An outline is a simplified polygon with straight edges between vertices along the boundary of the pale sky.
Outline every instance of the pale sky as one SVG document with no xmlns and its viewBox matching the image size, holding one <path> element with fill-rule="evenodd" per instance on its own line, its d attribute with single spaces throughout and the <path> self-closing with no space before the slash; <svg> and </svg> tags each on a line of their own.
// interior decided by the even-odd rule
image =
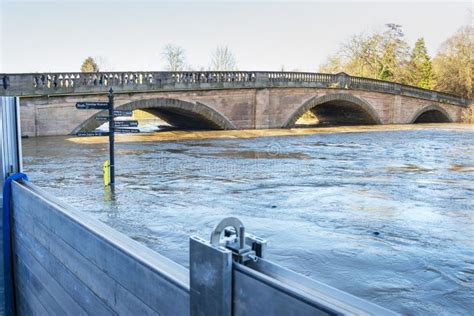
<svg viewBox="0 0 474 316">
<path fill-rule="evenodd" d="M 435 54 L 440 44 L 464 24 L 471 23 L 472 1 L 420 1 L 387 2 L 337 1 L 328 2 L 316 1 L 297 2 L 289 1 L 145 1 L 77 0 L 47 1 L 0 0 L 0 72 L 78 71 L 83 60 L 89 56 L 97 57 L 111 70 L 163 70 L 161 51 L 168 42 L 181 46 L 186 50 L 188 64 L 195 68 L 208 67 L 212 52 L 217 46 L 227 45 L 235 54 L 238 68 L 244 70 L 280 70 L 284 64 L 285 70 L 316 71 L 329 55 L 336 52 L 340 43 L 352 35 L 364 31 L 381 30 L 387 22 L 401 24 L 409 44 L 413 44 L 418 37 L 424 37 L 431 55 Z"/>
</svg>

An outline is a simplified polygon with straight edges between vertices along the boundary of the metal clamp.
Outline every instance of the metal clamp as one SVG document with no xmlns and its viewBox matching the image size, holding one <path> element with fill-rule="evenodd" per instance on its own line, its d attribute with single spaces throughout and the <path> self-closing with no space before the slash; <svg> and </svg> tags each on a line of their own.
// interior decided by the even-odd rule
<svg viewBox="0 0 474 316">
<path fill-rule="evenodd" d="M 233 255 L 233 259 L 238 262 L 241 263 L 251 260 L 255 262 L 259 259 L 256 253 L 251 246 L 246 245 L 245 240 L 245 228 L 242 222 L 238 219 L 234 217 L 229 217 L 223 219 L 214 229 L 211 234 L 210 242 L 214 247 L 223 246 L 231 251 Z"/>
</svg>

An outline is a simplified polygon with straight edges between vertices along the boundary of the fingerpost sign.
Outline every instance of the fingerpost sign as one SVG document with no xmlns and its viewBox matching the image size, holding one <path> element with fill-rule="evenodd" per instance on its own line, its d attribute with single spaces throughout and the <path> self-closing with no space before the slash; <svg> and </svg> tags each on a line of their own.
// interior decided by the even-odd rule
<svg viewBox="0 0 474 316">
<path fill-rule="evenodd" d="M 127 128 L 130 127 L 138 127 L 138 121 L 134 120 L 125 120 L 115 121 L 113 117 L 124 116 L 132 117 L 132 110 L 114 110 L 114 98 L 113 89 L 110 87 L 108 94 L 108 102 L 80 102 L 76 103 L 76 108 L 82 110 L 95 109 L 108 110 L 108 115 L 99 115 L 95 117 L 97 121 L 108 122 L 109 126 L 109 131 L 81 131 L 75 134 L 78 136 L 109 136 L 109 160 L 104 163 L 104 186 L 109 186 L 113 187 L 115 184 L 115 161 L 114 156 L 115 132 L 122 133 L 139 133 L 139 129 Z"/>
</svg>

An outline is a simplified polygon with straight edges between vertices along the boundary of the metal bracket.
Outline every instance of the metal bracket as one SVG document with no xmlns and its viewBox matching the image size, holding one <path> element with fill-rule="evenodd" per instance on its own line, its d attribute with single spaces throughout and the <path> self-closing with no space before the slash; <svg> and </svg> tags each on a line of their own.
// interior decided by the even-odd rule
<svg viewBox="0 0 474 316">
<path fill-rule="evenodd" d="M 10 85 L 10 80 L 8 76 L 6 75 L 4 75 L 2 80 L 3 86 L 4 89 L 8 89 Z"/>
<path fill-rule="evenodd" d="M 245 235 L 245 228 L 242 222 L 238 219 L 234 217 L 224 218 L 212 231 L 210 241 L 213 246 L 223 246 L 232 252 L 233 260 L 240 263 L 244 263 L 250 260 L 256 262 L 258 259 L 263 257 L 264 250 L 266 247 L 266 241 L 253 235 Z"/>
<path fill-rule="evenodd" d="M 22 172 L 21 140 L 20 119 L 20 107 L 19 98 L 15 97 L 0 97 L 0 184 L 2 188 L 5 178 L 17 172 Z"/>
</svg>

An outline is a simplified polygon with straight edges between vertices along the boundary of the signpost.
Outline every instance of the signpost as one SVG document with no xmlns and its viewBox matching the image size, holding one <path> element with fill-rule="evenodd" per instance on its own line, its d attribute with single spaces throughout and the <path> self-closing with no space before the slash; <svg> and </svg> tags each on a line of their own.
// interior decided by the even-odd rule
<svg viewBox="0 0 474 316">
<path fill-rule="evenodd" d="M 109 120 L 109 116 L 108 115 L 106 116 L 97 116 L 94 118 L 98 121 L 104 121 L 104 122 Z"/>
<path fill-rule="evenodd" d="M 109 127 L 109 131 L 81 131 L 75 134 L 78 136 L 109 136 L 109 160 L 105 162 L 103 167 L 104 171 L 104 186 L 110 186 L 113 188 L 115 184 L 115 173 L 114 144 L 115 142 L 114 137 L 116 132 L 121 133 L 139 133 L 139 129 L 127 128 L 130 127 L 137 127 L 139 122 L 135 120 L 119 121 L 115 121 L 113 117 L 131 117 L 133 113 L 131 110 L 114 110 L 114 97 L 113 90 L 111 87 L 108 94 L 108 102 L 80 102 L 76 103 L 76 108 L 81 110 L 94 109 L 108 110 L 108 115 L 101 115 L 96 117 L 96 120 L 106 122 L 108 121 Z"/>
<path fill-rule="evenodd" d="M 118 128 L 114 128 L 115 132 L 122 133 L 139 133 L 139 130 L 138 129 L 134 129 Z"/>
<path fill-rule="evenodd" d="M 114 117 L 121 117 L 119 116 L 127 117 L 131 117 L 132 115 L 132 111 L 126 110 L 114 110 Z"/>
<path fill-rule="evenodd" d="M 110 165 L 110 187 L 114 187 L 115 183 L 115 179 L 114 146 L 114 118 L 113 114 L 114 110 L 114 99 L 113 90 L 114 89 L 110 88 L 108 96 L 109 104 L 108 110 L 109 114 L 109 151 L 110 159 L 109 157 Z"/>
<path fill-rule="evenodd" d="M 109 107 L 109 103 L 107 102 L 80 102 L 76 103 L 76 108 L 79 109 L 108 109 Z"/>
<path fill-rule="evenodd" d="M 76 133 L 77 136 L 108 136 L 109 134 L 109 132 L 103 131 L 84 131 Z"/>
<path fill-rule="evenodd" d="M 127 121 L 114 121 L 114 127 L 137 127 L 138 125 L 138 121 L 134 120 L 129 120 Z"/>
</svg>

